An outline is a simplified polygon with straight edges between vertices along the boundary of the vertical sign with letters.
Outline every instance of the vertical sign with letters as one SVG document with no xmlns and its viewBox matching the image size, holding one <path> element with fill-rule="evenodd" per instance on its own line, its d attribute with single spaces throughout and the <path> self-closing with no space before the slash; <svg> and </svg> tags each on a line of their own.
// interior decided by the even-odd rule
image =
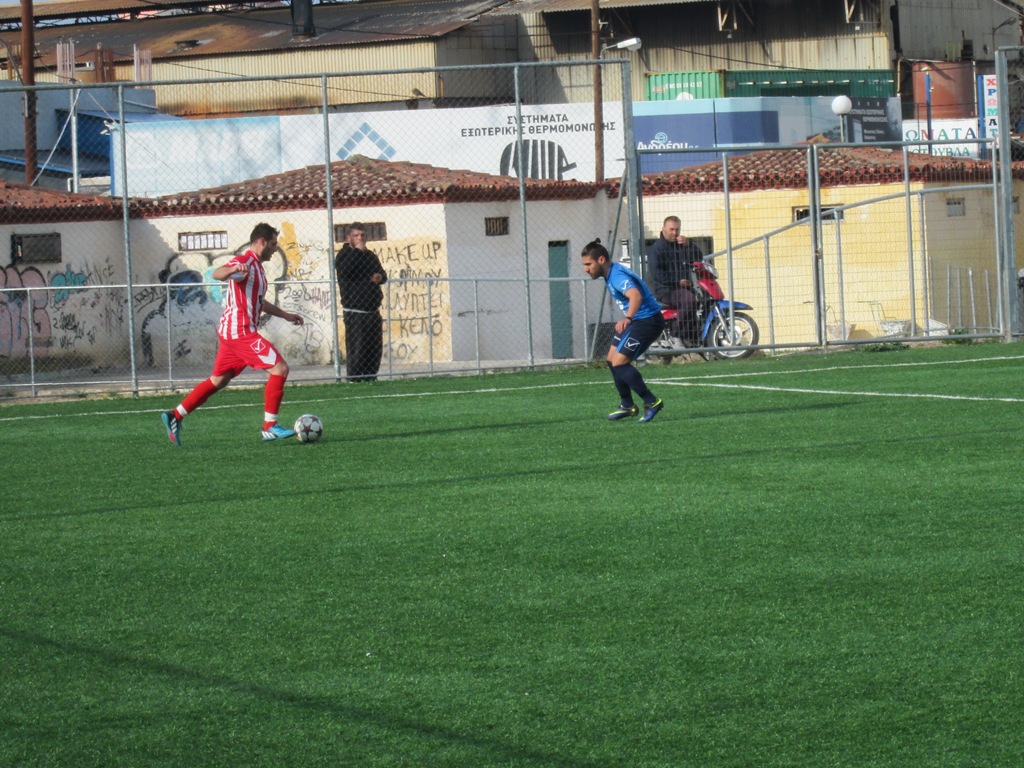
<svg viewBox="0 0 1024 768">
<path fill-rule="evenodd" d="M 999 110 L 997 80 L 996 75 L 992 74 L 978 75 L 979 119 L 981 123 L 982 135 L 987 138 L 997 138 L 999 129 Z"/>
</svg>

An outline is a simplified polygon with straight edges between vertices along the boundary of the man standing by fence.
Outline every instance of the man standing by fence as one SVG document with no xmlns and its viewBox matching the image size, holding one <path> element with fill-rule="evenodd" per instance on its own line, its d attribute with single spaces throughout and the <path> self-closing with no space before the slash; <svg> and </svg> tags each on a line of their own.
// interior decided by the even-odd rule
<svg viewBox="0 0 1024 768">
<path fill-rule="evenodd" d="M 348 227 L 347 236 L 348 241 L 336 254 L 335 265 L 344 316 L 347 373 L 349 381 L 364 382 L 376 380 L 383 352 L 381 306 L 383 299 L 382 285 L 387 282 L 387 275 L 375 253 L 366 248 L 365 226 L 360 223 L 353 223 Z"/>
</svg>

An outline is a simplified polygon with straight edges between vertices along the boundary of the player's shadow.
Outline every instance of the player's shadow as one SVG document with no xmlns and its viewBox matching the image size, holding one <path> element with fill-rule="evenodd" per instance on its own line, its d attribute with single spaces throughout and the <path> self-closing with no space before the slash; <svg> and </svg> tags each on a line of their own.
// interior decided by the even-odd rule
<svg viewBox="0 0 1024 768">
<path fill-rule="evenodd" d="M 571 417 L 566 416 L 508 422 L 436 427 L 414 430 L 360 433 L 356 431 L 350 432 L 341 438 L 361 443 L 425 437 L 436 437 L 441 435 L 548 426 L 556 424 L 596 423 L 601 417 L 587 411 Z M 829 410 L 863 405 L 863 401 L 845 401 L 838 402 L 739 410 L 719 411 L 713 410 L 701 411 L 684 402 L 685 411 L 682 418 L 686 420 L 783 413 L 803 411 Z M 674 413 L 668 409 L 679 409 L 674 400 L 668 402 L 666 410 L 658 418 L 659 425 L 667 419 L 673 419 Z"/>
<path fill-rule="evenodd" d="M 355 704 L 344 687 L 336 696 L 311 695 L 255 681 L 242 680 L 222 673 L 201 671 L 175 663 L 134 655 L 70 640 L 60 640 L 37 633 L 8 627 L 0 627 L 0 637 L 14 645 L 28 645 L 54 653 L 61 658 L 78 658 L 91 665 L 98 662 L 111 670 L 136 676 L 145 675 L 167 679 L 171 684 L 180 683 L 190 690 L 197 686 L 205 689 L 227 691 L 245 698 L 255 698 L 269 703 L 306 711 L 316 715 L 337 718 L 345 722 L 360 723 L 388 732 L 396 732 L 396 742 L 405 734 L 431 741 L 438 741 L 470 747 L 500 762 L 510 764 L 540 764 L 561 768 L 598 768 L 603 764 L 539 750 L 524 744 L 513 744 L 432 723 L 426 723 L 411 719 L 396 711 L 378 711 Z M 483 756 L 482 762 L 492 762 Z"/>
</svg>

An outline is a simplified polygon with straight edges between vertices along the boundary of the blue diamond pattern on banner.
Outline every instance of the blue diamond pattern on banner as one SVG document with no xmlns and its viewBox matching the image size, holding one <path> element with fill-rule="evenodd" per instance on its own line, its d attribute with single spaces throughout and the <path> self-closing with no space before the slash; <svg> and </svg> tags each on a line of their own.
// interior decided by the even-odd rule
<svg viewBox="0 0 1024 768">
<path fill-rule="evenodd" d="M 397 152 L 379 133 L 365 122 L 343 144 L 336 156 L 343 160 L 357 154 L 362 154 L 382 160 L 388 160 L 393 158 Z"/>
</svg>

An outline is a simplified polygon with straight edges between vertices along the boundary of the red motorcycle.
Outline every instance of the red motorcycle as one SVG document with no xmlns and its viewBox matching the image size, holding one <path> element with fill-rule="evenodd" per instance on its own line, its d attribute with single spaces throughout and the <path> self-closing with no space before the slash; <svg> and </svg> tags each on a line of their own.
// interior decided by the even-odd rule
<svg viewBox="0 0 1024 768">
<path fill-rule="evenodd" d="M 663 308 L 662 313 L 667 323 L 660 337 L 651 345 L 649 352 L 661 358 L 663 363 L 670 363 L 675 354 L 685 353 L 691 350 L 705 350 L 705 358 L 742 359 L 750 356 L 759 339 L 759 329 L 753 318 L 741 310 L 752 310 L 751 305 L 726 299 L 718 280 L 718 271 L 710 261 L 697 261 L 692 265 L 697 284 L 693 287 L 696 298 L 696 326 L 699 330 L 698 337 L 695 341 L 684 341 L 673 334 L 678 314 L 677 309 Z"/>
</svg>

